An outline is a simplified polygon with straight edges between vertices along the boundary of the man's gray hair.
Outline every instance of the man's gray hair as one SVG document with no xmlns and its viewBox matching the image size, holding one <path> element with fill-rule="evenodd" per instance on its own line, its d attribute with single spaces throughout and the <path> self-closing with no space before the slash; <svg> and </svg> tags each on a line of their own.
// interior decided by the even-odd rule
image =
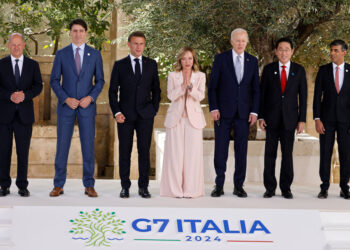
<svg viewBox="0 0 350 250">
<path fill-rule="evenodd" d="M 14 36 L 18 36 L 22 38 L 23 42 L 25 41 L 23 35 L 20 33 L 16 33 L 18 32 L 14 33 L 13 33 L 9 35 L 8 41 L 9 43 Z"/>
<path fill-rule="evenodd" d="M 249 38 L 248 33 L 245 29 L 241 28 L 238 28 L 234 29 L 231 33 L 231 39 L 233 39 L 234 35 L 237 33 L 246 33 L 248 40 L 249 42 Z"/>
</svg>

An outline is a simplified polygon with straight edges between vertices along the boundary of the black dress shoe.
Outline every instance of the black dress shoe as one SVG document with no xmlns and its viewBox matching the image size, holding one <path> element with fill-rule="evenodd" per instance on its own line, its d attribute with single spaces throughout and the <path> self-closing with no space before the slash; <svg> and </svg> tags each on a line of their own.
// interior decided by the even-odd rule
<svg viewBox="0 0 350 250">
<path fill-rule="evenodd" d="M 243 188 L 244 187 L 234 187 L 234 189 L 233 194 L 241 198 L 246 198 L 247 196 L 247 194 Z"/>
<path fill-rule="evenodd" d="M 350 192 L 349 191 L 345 191 L 341 190 L 340 195 L 340 197 L 343 197 L 345 199 L 350 199 Z"/>
<path fill-rule="evenodd" d="M 224 195 L 223 187 L 221 186 L 222 187 L 218 186 L 215 186 L 212 192 L 211 191 L 211 196 L 214 197 L 221 197 L 219 196 Z"/>
<path fill-rule="evenodd" d="M 275 196 L 275 191 L 271 191 L 267 190 L 266 191 L 263 196 L 265 198 L 270 198 L 274 196 Z"/>
<path fill-rule="evenodd" d="M 127 188 L 122 188 L 121 192 L 120 193 L 120 198 L 129 198 L 129 189 Z"/>
<path fill-rule="evenodd" d="M 326 199 L 328 196 L 328 191 L 326 190 L 321 190 L 318 195 L 318 198 L 321 199 Z"/>
<path fill-rule="evenodd" d="M 18 192 L 19 195 L 23 197 L 29 197 L 30 195 L 30 193 L 28 189 L 26 188 L 22 188 L 24 189 L 19 189 Z"/>
<path fill-rule="evenodd" d="M 292 195 L 291 191 L 285 191 L 287 192 L 282 192 L 282 196 L 286 199 L 293 199 L 293 193 Z"/>
<path fill-rule="evenodd" d="M 9 194 L 10 194 L 10 189 L 9 188 L 5 188 L 1 187 L 0 190 L 0 197 L 3 197 Z"/>
<path fill-rule="evenodd" d="M 149 192 L 147 188 L 139 188 L 139 192 L 138 190 L 139 195 L 143 198 L 151 198 L 151 194 Z"/>
</svg>

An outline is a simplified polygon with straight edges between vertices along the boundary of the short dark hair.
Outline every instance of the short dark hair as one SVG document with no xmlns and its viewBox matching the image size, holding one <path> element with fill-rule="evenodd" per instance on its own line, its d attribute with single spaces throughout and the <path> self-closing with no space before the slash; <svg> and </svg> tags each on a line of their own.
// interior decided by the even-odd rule
<svg viewBox="0 0 350 250">
<path fill-rule="evenodd" d="M 289 43 L 291 47 L 291 49 L 294 49 L 294 46 L 292 40 L 288 37 L 285 37 L 281 38 L 276 42 L 275 49 L 277 49 L 280 43 L 285 42 Z"/>
<path fill-rule="evenodd" d="M 339 40 L 335 40 L 330 43 L 330 48 L 334 46 L 336 46 L 340 45 L 342 50 L 342 51 L 346 51 L 348 48 L 347 43 L 346 45 L 345 41 L 338 39 Z"/>
<path fill-rule="evenodd" d="M 69 25 L 69 29 L 71 30 L 73 25 L 78 25 L 82 26 L 85 30 L 86 32 L 88 28 L 86 22 L 82 19 L 75 19 L 71 21 Z"/>
<path fill-rule="evenodd" d="M 146 38 L 143 32 L 139 31 L 135 31 L 131 33 L 128 38 L 128 42 L 130 42 L 132 37 L 143 37 L 146 41 Z"/>
</svg>

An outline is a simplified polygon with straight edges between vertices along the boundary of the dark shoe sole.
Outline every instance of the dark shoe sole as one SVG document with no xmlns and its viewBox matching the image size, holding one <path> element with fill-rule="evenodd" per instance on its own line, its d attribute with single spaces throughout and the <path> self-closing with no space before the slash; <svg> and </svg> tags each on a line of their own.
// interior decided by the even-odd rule
<svg viewBox="0 0 350 250">
<path fill-rule="evenodd" d="M 212 192 L 211 197 L 221 197 L 219 196 L 224 195 L 224 191 L 223 191 L 221 192 L 219 193 L 221 194 L 213 194 Z"/>
</svg>

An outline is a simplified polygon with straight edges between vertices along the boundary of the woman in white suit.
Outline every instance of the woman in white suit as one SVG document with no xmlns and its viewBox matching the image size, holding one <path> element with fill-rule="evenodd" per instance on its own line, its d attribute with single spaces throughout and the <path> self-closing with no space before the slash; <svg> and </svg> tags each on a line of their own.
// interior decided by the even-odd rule
<svg viewBox="0 0 350 250">
<path fill-rule="evenodd" d="M 203 151 L 202 130 L 206 124 L 203 112 L 200 105 L 200 101 L 205 97 L 205 83 L 206 79 L 205 74 L 199 71 L 198 64 L 194 50 L 189 47 L 184 47 L 179 51 L 175 67 L 175 72 L 170 72 L 168 76 L 167 96 L 171 100 L 171 104 L 167 112 L 164 124 L 166 128 L 166 134 L 163 165 L 163 169 L 160 190 L 160 196 L 195 198 L 204 195 L 203 156 Z"/>
</svg>

